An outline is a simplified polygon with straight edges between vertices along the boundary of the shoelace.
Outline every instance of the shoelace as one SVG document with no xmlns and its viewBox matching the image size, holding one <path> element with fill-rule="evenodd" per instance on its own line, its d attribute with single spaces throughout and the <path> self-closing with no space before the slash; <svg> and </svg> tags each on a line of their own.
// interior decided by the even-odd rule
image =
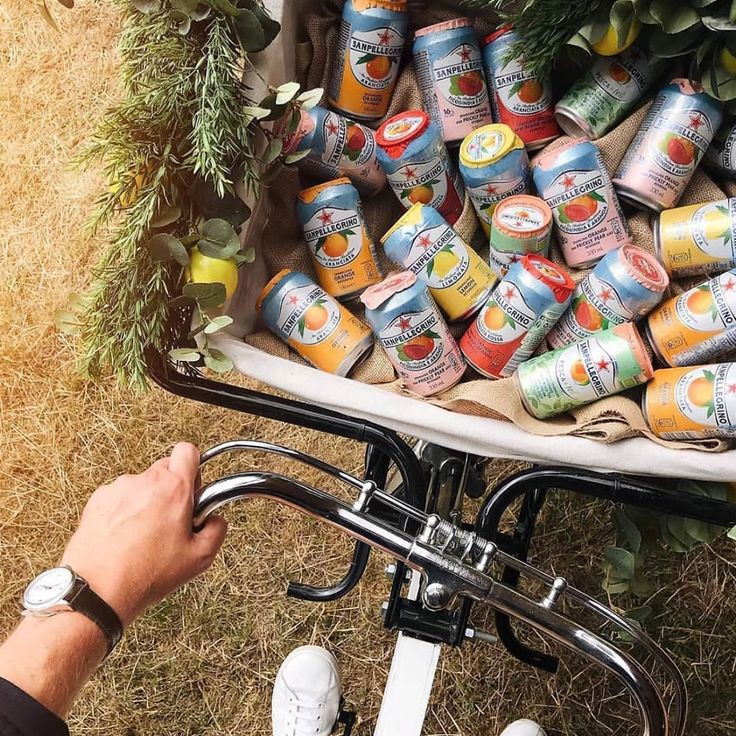
<svg viewBox="0 0 736 736">
<path fill-rule="evenodd" d="M 319 734 L 322 730 L 324 726 L 322 719 L 323 702 L 304 702 L 290 696 L 287 725 L 287 736 L 314 736 L 315 733 Z"/>
</svg>

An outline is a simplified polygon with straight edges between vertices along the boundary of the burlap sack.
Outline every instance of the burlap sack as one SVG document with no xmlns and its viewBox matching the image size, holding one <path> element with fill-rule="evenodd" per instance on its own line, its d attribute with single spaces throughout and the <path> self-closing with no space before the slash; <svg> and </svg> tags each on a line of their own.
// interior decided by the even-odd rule
<svg viewBox="0 0 736 736">
<path fill-rule="evenodd" d="M 638 435 L 644 435 L 671 447 L 721 451 L 728 447 L 727 443 L 716 440 L 673 442 L 658 440 L 649 431 L 639 405 L 640 391 L 607 398 L 564 415 L 543 421 L 537 420 L 525 411 L 512 378 L 492 381 L 470 371 L 462 383 L 430 400 L 415 396 L 403 388 L 383 350 L 378 347 L 352 374 L 353 379 L 432 403 L 452 411 L 510 421 L 530 432 L 540 435 L 577 435 L 607 443 Z M 269 210 L 279 217 L 269 217 L 263 234 L 264 256 L 272 274 L 283 268 L 297 269 L 315 277 L 296 215 L 294 203 L 298 190 L 308 183 L 294 169 L 285 171 L 270 187 L 268 192 Z M 327 0 L 318 12 L 302 19 L 304 39 L 296 48 L 297 80 L 307 88 L 328 87 L 342 3 L 337 0 Z M 610 172 L 616 170 L 648 107 L 644 106 L 596 143 Z M 376 243 L 404 210 L 388 188 L 379 195 L 363 202 L 369 231 Z M 399 78 L 387 116 L 412 107 L 422 107 L 412 64 L 408 56 Z M 725 193 L 701 170 L 696 173 L 681 201 L 682 205 L 711 201 L 726 197 Z M 454 228 L 486 258 L 487 247 L 470 202 L 466 196 L 465 208 Z M 245 338 L 248 344 L 284 359 L 303 362 L 301 358 L 270 333 L 261 330 Z M 629 224 L 633 242 L 653 253 L 653 237 L 649 214 L 631 211 Z M 416 28 L 451 17 L 451 11 L 433 3 L 431 9 L 421 8 L 421 17 L 412 18 Z M 384 274 L 395 269 L 378 248 Z M 679 293 L 690 285 L 673 283 L 667 295 Z M 563 266 L 564 261 L 557 247 L 553 246 L 551 258 Z M 481 34 L 492 29 L 488 22 L 474 21 Z M 587 272 L 572 270 L 575 280 L 581 280 Z M 465 329 L 465 325 L 452 325 L 457 336 Z M 362 310 L 351 304 L 351 309 L 362 317 Z M 564 137 L 550 145 L 555 147 L 565 141 Z"/>
</svg>

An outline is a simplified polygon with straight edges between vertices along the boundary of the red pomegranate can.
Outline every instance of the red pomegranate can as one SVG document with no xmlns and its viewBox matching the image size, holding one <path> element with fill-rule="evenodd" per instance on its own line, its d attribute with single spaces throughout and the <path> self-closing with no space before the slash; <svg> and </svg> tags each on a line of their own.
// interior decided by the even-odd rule
<svg viewBox="0 0 736 736">
<path fill-rule="evenodd" d="M 460 348 L 467 362 L 481 374 L 491 378 L 510 377 L 522 363 L 528 360 L 569 306 L 575 284 L 568 273 L 541 255 L 529 254 L 511 266 L 489 300 L 460 340 Z"/>
<path fill-rule="evenodd" d="M 525 58 L 514 53 L 514 48 L 520 40 L 520 36 L 509 24 L 484 39 L 483 60 L 495 121 L 510 126 L 523 141 L 528 150 L 539 149 L 562 134 L 555 119 L 550 80 L 539 79 L 527 71 Z"/>
</svg>

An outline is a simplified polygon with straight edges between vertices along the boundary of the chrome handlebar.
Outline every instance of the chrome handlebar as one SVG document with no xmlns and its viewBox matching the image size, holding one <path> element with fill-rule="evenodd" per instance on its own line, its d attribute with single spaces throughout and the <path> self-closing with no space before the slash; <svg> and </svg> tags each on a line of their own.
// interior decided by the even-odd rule
<svg viewBox="0 0 736 736">
<path fill-rule="evenodd" d="M 322 520 L 353 537 L 383 551 L 421 573 L 423 579 L 422 600 L 429 609 L 438 610 L 451 606 L 458 597 L 466 597 L 482 603 L 524 622 L 611 672 L 624 684 L 636 702 L 641 716 L 642 736 L 683 736 L 687 714 L 687 698 L 684 678 L 669 654 L 644 632 L 629 621 L 558 577 L 553 577 L 499 550 L 496 545 L 435 515 L 428 515 L 377 488 L 373 482 L 361 480 L 322 461 L 289 448 L 253 441 L 238 440 L 213 447 L 202 455 L 202 464 L 223 453 L 242 450 L 260 450 L 280 454 L 316 468 L 357 489 L 360 494 L 351 506 L 325 492 L 279 474 L 264 472 L 236 473 L 207 484 L 201 490 L 195 507 L 194 526 L 199 529 L 214 511 L 233 501 L 251 498 L 270 498 Z M 668 709 L 654 679 L 634 657 L 556 610 L 563 599 L 570 600 L 595 613 L 607 623 L 627 632 L 670 678 L 673 688 L 672 707 Z M 547 586 L 547 592 L 541 603 L 497 581 L 489 570 L 496 563 L 512 567 Z M 415 537 L 392 526 L 370 513 L 378 505 L 383 505 L 419 522 L 422 528 Z M 676 714 L 670 719 L 669 710 Z"/>
</svg>

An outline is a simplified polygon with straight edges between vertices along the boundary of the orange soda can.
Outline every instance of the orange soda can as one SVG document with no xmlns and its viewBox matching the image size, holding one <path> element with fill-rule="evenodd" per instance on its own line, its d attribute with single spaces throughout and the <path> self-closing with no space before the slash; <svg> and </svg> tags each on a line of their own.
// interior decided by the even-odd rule
<svg viewBox="0 0 736 736">
<path fill-rule="evenodd" d="M 284 269 L 275 275 L 262 290 L 256 302 L 256 309 L 267 328 L 315 367 L 338 376 L 346 376 L 373 347 L 371 330 L 303 273 Z"/>
<path fill-rule="evenodd" d="M 736 268 L 703 283 L 684 293 L 665 302 L 649 315 L 645 328 L 648 341 L 659 360 L 665 365 L 674 366 L 696 365 L 726 355 L 736 349 Z"/>
<path fill-rule="evenodd" d="M 647 385 L 642 401 L 642 410 L 651 432 L 664 439 L 692 439 L 715 438 L 731 439 L 736 437 L 736 363 L 721 363 L 701 366 L 672 368 L 655 371 L 653 380 Z"/>
<path fill-rule="evenodd" d="M 409 19 L 405 0 L 347 0 L 344 5 L 338 38 L 338 44 L 329 93 L 329 101 L 332 107 L 354 118 L 365 120 L 374 120 L 383 116 L 387 111 L 396 82 L 407 33 Z"/>
<path fill-rule="evenodd" d="M 358 296 L 365 288 L 380 281 L 382 277 L 376 259 L 375 250 L 364 220 L 360 198 L 357 190 L 347 178 L 343 177 L 300 191 L 297 200 L 297 212 L 320 285 L 332 296 L 344 300 Z"/>
</svg>

